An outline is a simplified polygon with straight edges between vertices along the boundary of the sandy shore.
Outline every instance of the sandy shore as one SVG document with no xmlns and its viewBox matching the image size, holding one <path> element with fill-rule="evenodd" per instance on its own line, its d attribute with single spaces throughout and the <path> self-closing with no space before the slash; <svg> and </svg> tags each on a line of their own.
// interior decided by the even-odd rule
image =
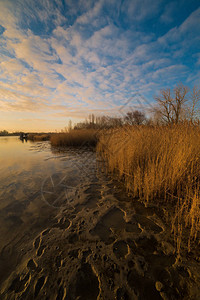
<svg viewBox="0 0 200 300">
<path fill-rule="evenodd" d="M 132 201 L 120 185 L 95 168 L 90 161 L 89 168 L 89 177 L 80 170 L 82 181 L 77 178 L 77 182 L 66 177 L 59 178 L 58 174 L 53 178 L 55 186 L 53 193 L 48 193 L 52 188 L 50 179 L 45 181 L 43 185 L 43 201 L 41 201 L 41 193 L 35 193 L 26 206 L 25 212 L 19 219 L 20 234 L 14 231 L 12 237 L 1 250 L 1 290 L 0 299 L 54 299 L 58 300 L 65 299 L 154 299 L 200 299 L 200 265 L 198 253 L 192 253 L 178 262 L 173 242 L 173 236 L 163 218 L 164 212 L 161 207 L 147 207 L 138 200 Z M 73 170 L 70 176 L 74 178 Z M 59 184 L 55 185 L 56 180 Z"/>
</svg>

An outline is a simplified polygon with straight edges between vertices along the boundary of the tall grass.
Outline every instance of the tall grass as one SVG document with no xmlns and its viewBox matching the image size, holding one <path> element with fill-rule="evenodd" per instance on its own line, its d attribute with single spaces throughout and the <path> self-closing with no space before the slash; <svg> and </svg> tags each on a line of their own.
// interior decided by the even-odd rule
<svg viewBox="0 0 200 300">
<path fill-rule="evenodd" d="M 190 231 L 188 238 L 188 248 L 190 251 L 191 242 L 197 239 L 200 229 L 200 128 L 186 124 L 172 126 L 161 126 L 149 127 L 145 126 L 131 127 L 127 126 L 101 135 L 99 141 L 97 148 L 98 151 L 106 161 L 109 171 L 115 174 L 124 181 L 128 191 L 132 193 L 134 197 L 139 197 L 147 201 L 170 201 L 173 205 L 176 204 L 176 209 L 173 217 L 172 228 L 177 236 L 177 246 L 180 251 L 180 241 L 183 229 L 188 227 Z"/>
<path fill-rule="evenodd" d="M 50 134 L 41 134 L 37 133 L 39 134 L 28 134 L 28 139 L 34 141 L 46 141 L 50 139 Z"/>
<path fill-rule="evenodd" d="M 80 130 L 72 130 L 68 132 L 64 133 L 60 133 L 54 134 L 51 135 L 50 141 L 53 146 L 95 146 L 97 142 L 97 138 L 96 136 L 97 130 L 93 129 L 82 129 Z"/>
</svg>

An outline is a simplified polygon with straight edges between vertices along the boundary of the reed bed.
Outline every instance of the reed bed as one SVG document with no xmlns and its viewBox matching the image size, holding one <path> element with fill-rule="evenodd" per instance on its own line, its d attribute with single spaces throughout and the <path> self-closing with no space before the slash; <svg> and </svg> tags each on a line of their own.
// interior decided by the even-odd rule
<svg viewBox="0 0 200 300">
<path fill-rule="evenodd" d="M 85 129 L 75 130 L 75 129 L 65 133 L 61 133 L 53 134 L 50 139 L 51 144 L 54 146 L 96 146 L 97 142 L 97 138 L 96 133 L 97 135 L 97 130 L 93 129 Z"/>
<path fill-rule="evenodd" d="M 46 141 L 50 139 L 50 134 L 28 134 L 28 139 L 34 141 Z"/>
<path fill-rule="evenodd" d="M 172 228 L 177 238 L 177 247 L 179 252 L 182 234 L 185 228 L 189 228 L 188 245 L 188 250 L 191 251 L 191 243 L 197 240 L 200 230 L 200 127 L 187 124 L 172 126 L 125 126 L 120 129 L 110 131 L 101 135 L 97 146 L 97 150 L 107 163 L 108 170 L 124 181 L 127 189 L 134 196 L 149 202 L 153 202 L 164 201 L 165 203 L 170 202 L 175 208 L 172 219 Z"/>
</svg>

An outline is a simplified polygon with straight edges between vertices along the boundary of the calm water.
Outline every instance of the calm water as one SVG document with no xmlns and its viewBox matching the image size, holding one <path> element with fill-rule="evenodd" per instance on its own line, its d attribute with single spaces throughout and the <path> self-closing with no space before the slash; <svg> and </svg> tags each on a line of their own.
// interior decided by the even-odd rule
<svg viewBox="0 0 200 300">
<path fill-rule="evenodd" d="M 28 243 L 43 229 L 54 222 L 54 217 L 62 207 L 70 203 L 73 205 L 73 199 L 77 194 L 79 186 L 87 184 L 94 175 L 95 154 L 90 151 L 70 149 L 66 150 L 52 149 L 49 142 L 36 142 L 26 141 L 22 142 L 18 137 L 0 137 L 0 264 L 1 268 L 0 273 L 0 281 L 5 278 L 23 257 L 24 244 Z"/>
</svg>

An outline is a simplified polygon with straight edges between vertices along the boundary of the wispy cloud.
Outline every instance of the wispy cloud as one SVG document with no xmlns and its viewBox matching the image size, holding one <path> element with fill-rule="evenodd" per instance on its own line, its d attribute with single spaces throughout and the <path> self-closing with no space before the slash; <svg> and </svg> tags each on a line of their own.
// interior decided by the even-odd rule
<svg viewBox="0 0 200 300">
<path fill-rule="evenodd" d="M 166 85 L 172 86 L 181 81 L 191 85 L 198 83 L 199 67 L 199 55 L 200 9 L 192 0 L 191 5 L 187 4 L 187 15 L 184 9 L 179 18 L 176 12 L 178 7 L 181 13 L 181 0 L 177 2 L 172 1 L 166 4 L 156 0 L 152 4 L 149 0 L 141 1 L 133 1 L 129 0 L 121 1 L 113 0 L 108 2 L 103 0 L 95 1 L 80 0 L 75 3 L 70 0 L 63 1 L 53 0 L 32 1 L 24 0 L 8 0 L 0 2 L 0 47 L 0 112 L 8 113 L 13 112 L 13 123 L 20 119 L 16 117 L 23 112 L 45 115 L 49 119 L 53 118 L 55 124 L 64 125 L 64 119 L 71 117 L 75 119 L 84 117 L 89 113 L 93 111 L 97 113 L 116 113 L 121 105 L 134 93 L 138 91 L 151 101 L 153 96 L 158 89 Z M 59 122 L 59 118 L 63 119 L 63 123 Z"/>
</svg>

